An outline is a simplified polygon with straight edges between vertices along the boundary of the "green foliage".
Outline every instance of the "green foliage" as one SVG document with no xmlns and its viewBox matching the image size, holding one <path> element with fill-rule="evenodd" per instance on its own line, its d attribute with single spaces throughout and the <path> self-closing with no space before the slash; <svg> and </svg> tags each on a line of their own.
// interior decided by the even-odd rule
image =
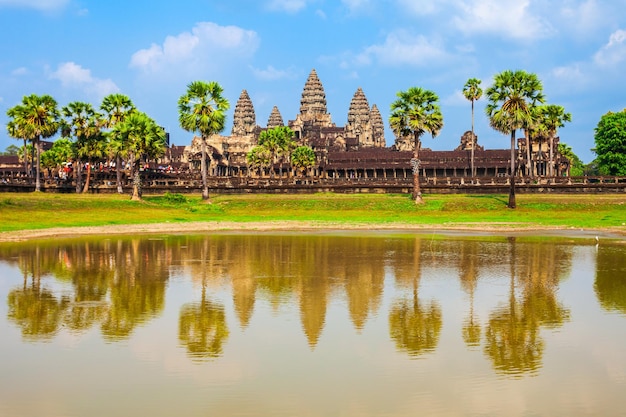
<svg viewBox="0 0 626 417">
<path fill-rule="evenodd" d="M 222 95 L 224 90 L 217 82 L 213 82 L 194 81 L 188 85 L 186 93 L 180 97 L 178 102 L 180 126 L 186 131 L 200 133 L 204 140 L 209 136 L 220 132 L 224 129 L 226 114 L 225 112 L 229 109 L 229 103 Z"/>
<path fill-rule="evenodd" d="M 626 108 L 622 111 L 617 113 L 609 112 L 602 116 L 595 130 L 595 152 L 597 156 L 596 160 L 598 168 L 603 175 L 626 175 Z"/>
<path fill-rule="evenodd" d="M 417 87 L 412 87 L 405 91 L 397 92 L 397 100 L 391 104 L 391 114 L 389 120 L 390 125 L 395 134 L 399 137 L 414 136 L 417 145 L 421 137 L 424 133 L 429 132 L 435 138 L 443 127 L 443 117 L 438 102 L 439 98 L 434 92 Z"/>
<path fill-rule="evenodd" d="M 3 156 L 14 156 L 19 154 L 20 148 L 17 146 L 12 144 L 7 147 L 4 152 L 0 152 L 0 155 Z"/>
<path fill-rule="evenodd" d="M 54 142 L 52 148 L 42 153 L 42 166 L 49 168 L 54 168 L 60 166 L 65 162 L 69 162 L 75 159 L 75 146 L 68 138 L 60 138 Z"/>
<path fill-rule="evenodd" d="M 169 203 L 172 204 L 186 204 L 188 201 L 187 197 L 179 193 L 174 193 L 166 192 L 164 195 L 164 200 Z"/>
<path fill-rule="evenodd" d="M 536 74 L 531 73 L 521 70 L 512 71 L 506 70 L 494 76 L 494 82 L 486 91 L 486 95 L 489 102 L 485 109 L 491 125 L 494 129 L 503 133 L 510 133 L 529 124 L 531 120 L 531 108 L 539 103 L 543 103 L 545 99 L 542 92 L 542 85 Z"/>
<path fill-rule="evenodd" d="M 585 173 L 585 166 L 580 158 L 575 154 L 570 146 L 564 143 L 558 143 L 558 152 L 563 156 L 567 158 L 570 162 L 570 176 L 583 176 Z"/>
<path fill-rule="evenodd" d="M 314 166 L 316 162 L 316 157 L 314 152 L 312 148 L 308 146 L 298 146 L 293 152 L 291 158 L 292 162 L 292 166 L 298 171 L 304 173 L 308 169 Z"/>
</svg>

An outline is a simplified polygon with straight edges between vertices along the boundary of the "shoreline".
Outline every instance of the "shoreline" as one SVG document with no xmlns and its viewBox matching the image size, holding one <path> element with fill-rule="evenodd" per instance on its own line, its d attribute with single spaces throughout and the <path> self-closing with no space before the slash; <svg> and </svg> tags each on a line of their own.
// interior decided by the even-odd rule
<svg viewBox="0 0 626 417">
<path fill-rule="evenodd" d="M 426 233 L 455 234 L 481 236 L 489 235 L 588 238 L 626 239 L 626 228 L 580 229 L 569 227 L 545 226 L 522 223 L 452 223 L 436 225 L 426 225 L 406 223 L 344 223 L 309 221 L 267 221 L 265 222 L 210 222 L 162 223 L 113 225 L 70 227 L 60 227 L 0 232 L 0 243 L 13 242 L 20 242 L 39 239 L 68 238 L 84 236 L 178 234 L 194 234 L 211 232 L 226 233 L 258 233 L 287 232 L 291 233 L 310 232 L 324 233 L 335 232 L 355 232 Z"/>
</svg>

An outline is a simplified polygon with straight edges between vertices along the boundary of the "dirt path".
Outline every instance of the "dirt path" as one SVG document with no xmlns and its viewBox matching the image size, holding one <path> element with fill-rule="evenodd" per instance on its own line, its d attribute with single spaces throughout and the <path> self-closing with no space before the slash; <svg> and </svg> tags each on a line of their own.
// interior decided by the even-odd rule
<svg viewBox="0 0 626 417">
<path fill-rule="evenodd" d="M 148 234 L 184 234 L 218 232 L 291 232 L 314 231 L 320 232 L 341 231 L 364 231 L 375 232 L 384 231 L 430 233 L 454 233 L 478 235 L 524 235 L 561 236 L 591 238 L 599 237 L 620 239 L 626 237 L 626 227 L 596 230 L 592 229 L 580 229 L 557 227 L 534 226 L 523 223 L 455 223 L 434 226 L 399 223 L 389 223 L 379 224 L 357 223 L 309 222 L 293 221 L 270 221 L 266 222 L 211 222 L 165 223 L 126 225 L 116 225 L 85 227 L 71 227 L 5 232 L 0 233 L 0 242 L 11 242 L 38 239 L 92 235 L 125 235 Z"/>
</svg>

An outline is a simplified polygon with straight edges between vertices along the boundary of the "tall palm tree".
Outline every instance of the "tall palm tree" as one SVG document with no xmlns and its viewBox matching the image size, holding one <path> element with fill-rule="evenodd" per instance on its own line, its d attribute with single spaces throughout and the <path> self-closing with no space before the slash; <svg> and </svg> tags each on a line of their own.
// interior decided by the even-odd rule
<svg viewBox="0 0 626 417">
<path fill-rule="evenodd" d="M 133 179 L 133 189 L 132 200 L 141 200 L 141 187 L 140 164 L 142 159 L 153 159 L 162 156 L 165 152 L 166 143 L 165 132 L 156 122 L 144 113 L 136 111 L 129 114 L 124 121 L 115 125 L 113 129 L 113 134 L 119 136 L 127 145 Z"/>
<path fill-rule="evenodd" d="M 555 140 L 558 128 L 563 127 L 565 122 L 571 122 L 571 113 L 566 113 L 563 106 L 551 104 L 553 105 L 548 105 L 540 106 L 539 110 L 542 116 L 542 122 L 548 135 L 549 145 L 549 166 L 548 175 L 553 176 L 555 175 L 554 168 L 554 140 Z"/>
<path fill-rule="evenodd" d="M 531 107 L 544 101 L 541 84 L 536 75 L 522 70 L 506 70 L 494 76 L 494 84 L 485 91 L 489 102 L 485 109 L 491 125 L 494 129 L 503 133 L 510 133 L 511 148 L 509 208 L 516 208 L 515 189 L 515 136 L 516 130 L 522 128 L 528 124 L 531 113 Z"/>
<path fill-rule="evenodd" d="M 465 98 L 471 102 L 471 110 L 472 114 L 471 127 L 472 136 L 471 159 L 471 170 L 473 178 L 476 175 L 475 170 L 474 161 L 474 157 L 476 142 L 476 138 L 474 130 L 474 102 L 481 98 L 483 91 L 480 87 L 481 80 L 476 78 L 470 78 L 464 86 L 463 91 Z"/>
<path fill-rule="evenodd" d="M 123 94 L 115 93 L 107 96 L 103 98 L 100 108 L 105 114 L 104 119 L 106 129 L 112 129 L 117 124 L 123 122 L 130 113 L 137 110 L 129 97 Z M 113 134 L 109 134 L 109 152 L 116 161 L 116 172 L 117 192 L 123 195 L 122 180 L 122 170 L 121 172 L 122 159 L 126 153 L 125 145 L 121 138 Z"/>
<path fill-rule="evenodd" d="M 54 136 L 59 130 L 59 111 L 57 107 L 57 102 L 50 95 L 39 95 L 32 94 L 23 98 L 21 104 L 9 109 L 7 114 L 13 121 L 11 128 L 13 132 L 17 132 L 32 143 L 35 150 L 35 158 L 36 174 L 35 191 L 41 191 L 40 170 L 41 140 L 47 138 Z"/>
<path fill-rule="evenodd" d="M 435 138 L 443 127 L 443 117 L 438 102 L 438 96 L 433 92 L 417 87 L 412 87 L 405 91 L 397 92 L 397 100 L 391 104 L 391 114 L 389 120 L 390 125 L 397 137 L 405 137 L 413 134 L 414 142 L 414 149 L 413 158 L 411 162 L 413 169 L 413 192 L 412 197 L 417 205 L 423 203 L 420 187 L 419 178 L 419 151 L 421 147 L 421 136 L 426 132 L 431 133 L 432 137 Z"/>
<path fill-rule="evenodd" d="M 84 192 L 88 191 L 91 173 L 91 163 L 102 156 L 102 145 L 103 140 L 101 115 L 97 113 L 91 104 L 84 102 L 74 101 L 63 107 L 61 111 L 64 118 L 61 129 L 64 136 L 75 138 L 75 143 L 77 163 L 76 170 L 76 192 Z M 87 176 L 83 189 L 81 184 L 82 174 L 81 176 L 82 164 L 85 160 L 90 162 L 87 166 Z"/>
<path fill-rule="evenodd" d="M 223 130 L 225 126 L 226 112 L 229 108 L 229 102 L 222 96 L 223 90 L 221 86 L 216 82 L 194 81 L 188 85 L 187 92 L 178 99 L 179 118 L 179 122 L 182 128 L 187 131 L 200 133 L 201 139 L 201 156 L 202 196 L 203 200 L 209 200 L 207 176 L 207 167 L 206 154 L 207 140 L 211 135 L 219 133 Z"/>
</svg>

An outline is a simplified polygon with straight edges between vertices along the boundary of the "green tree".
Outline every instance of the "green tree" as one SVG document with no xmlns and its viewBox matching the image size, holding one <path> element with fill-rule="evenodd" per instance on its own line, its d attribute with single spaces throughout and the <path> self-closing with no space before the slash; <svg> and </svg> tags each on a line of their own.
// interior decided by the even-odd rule
<svg viewBox="0 0 626 417">
<path fill-rule="evenodd" d="M 413 193 L 412 197 L 417 205 L 423 203 L 421 194 L 419 178 L 419 153 L 421 146 L 421 136 L 427 132 L 431 133 L 432 137 L 435 138 L 443 127 L 443 117 L 438 102 L 438 96 L 433 92 L 417 87 L 412 87 L 405 91 L 397 92 L 397 100 L 391 104 L 391 114 L 389 120 L 390 125 L 397 137 L 404 137 L 412 135 L 414 139 L 414 149 L 412 162 L 413 172 Z"/>
<path fill-rule="evenodd" d="M 201 137 L 201 156 L 202 196 L 203 200 L 209 199 L 207 176 L 207 145 L 206 141 L 211 135 L 219 133 L 224 129 L 226 116 L 226 112 L 230 106 L 228 100 L 222 97 L 223 89 L 217 82 L 212 82 L 194 81 L 188 85 L 186 93 L 180 97 L 178 101 L 179 117 L 180 126 L 186 131 L 199 133 Z"/>
<path fill-rule="evenodd" d="M 270 178 L 273 178 L 274 174 L 273 164 L 280 162 L 282 168 L 282 161 L 289 158 L 289 156 L 296 146 L 294 139 L 293 141 L 294 133 L 289 127 L 284 126 L 281 126 L 262 131 L 259 136 L 258 141 L 258 145 L 265 148 L 270 153 Z"/>
<path fill-rule="evenodd" d="M 253 170 L 258 170 L 261 177 L 265 169 L 271 165 L 271 156 L 269 151 L 265 147 L 259 146 L 255 146 L 250 150 L 246 156 L 246 160 L 248 165 L 248 175 L 250 175 Z"/>
<path fill-rule="evenodd" d="M 516 208 L 515 189 L 515 161 L 516 157 L 515 146 L 516 140 L 515 136 L 516 130 L 528 126 L 531 119 L 531 107 L 544 102 L 541 83 L 536 75 L 522 70 L 513 71 L 507 70 L 494 76 L 494 84 L 485 91 L 489 102 L 485 109 L 491 125 L 494 129 L 503 133 L 510 133 L 511 148 L 509 208 Z"/>
<path fill-rule="evenodd" d="M 7 156 L 15 156 L 19 154 L 20 148 L 15 145 L 11 144 L 13 145 L 9 145 L 2 154 L 2 155 Z"/>
<path fill-rule="evenodd" d="M 476 176 L 474 162 L 474 158 L 476 142 L 476 138 L 474 130 L 474 102 L 480 99 L 482 95 L 483 91 L 480 87 L 481 80 L 476 78 L 470 78 L 464 86 L 463 91 L 465 98 L 471 102 L 471 116 L 472 114 L 471 123 L 472 140 L 471 155 L 471 168 L 472 176 Z"/>
<path fill-rule="evenodd" d="M 75 156 L 75 145 L 67 138 L 60 138 L 54 142 L 50 149 L 42 153 L 41 157 L 42 159 L 42 166 L 48 169 L 58 169 L 65 163 L 74 160 Z"/>
<path fill-rule="evenodd" d="M 35 149 L 35 161 L 36 173 L 35 192 L 41 191 L 40 165 L 41 145 L 41 140 L 54 136 L 59 131 L 59 112 L 57 107 L 57 103 L 50 95 L 39 95 L 32 94 L 23 97 L 22 104 L 9 109 L 6 114 L 12 119 L 10 122 L 9 134 L 15 134 L 22 135 L 24 139 L 31 141 Z"/>
<path fill-rule="evenodd" d="M 156 122 L 144 113 L 136 111 L 128 115 L 124 121 L 115 125 L 113 129 L 113 134 L 119 136 L 126 145 L 128 150 L 133 180 L 133 187 L 132 200 L 141 200 L 141 185 L 140 164 L 142 159 L 150 160 L 162 156 L 165 152 L 166 143 L 165 132 Z"/>
<path fill-rule="evenodd" d="M 569 160 L 569 169 L 568 176 L 583 176 L 584 174 L 585 166 L 581 159 L 574 153 L 572 148 L 568 145 L 564 143 L 558 143 L 558 153 Z"/>
<path fill-rule="evenodd" d="M 538 107 L 539 111 L 542 116 L 541 119 L 548 137 L 549 143 L 549 163 L 548 176 L 555 176 L 554 163 L 554 144 L 558 128 L 563 127 L 566 122 L 571 122 L 571 113 L 566 113 L 563 106 L 551 104 L 553 105 L 544 105 Z"/>
<path fill-rule="evenodd" d="M 615 113 L 609 112 L 602 116 L 595 130 L 595 152 L 597 156 L 596 160 L 600 173 L 604 175 L 626 175 L 626 108 L 620 112 Z"/>
<path fill-rule="evenodd" d="M 91 104 L 84 102 L 74 101 L 62 108 L 62 114 L 64 118 L 62 125 L 62 134 L 67 137 L 75 137 L 76 165 L 75 169 L 76 175 L 76 193 L 88 191 L 91 173 L 91 162 L 87 166 L 87 175 L 84 187 L 81 191 L 82 183 L 82 163 L 86 161 L 90 162 L 102 157 L 102 143 L 103 139 L 101 127 L 102 123 L 100 114 L 96 112 Z"/>
<path fill-rule="evenodd" d="M 117 93 L 111 94 L 103 98 L 100 108 L 104 113 L 104 127 L 108 129 L 113 129 L 115 125 L 124 121 L 128 115 L 137 110 L 129 97 L 122 94 Z M 127 155 L 127 148 L 122 138 L 110 130 L 109 133 L 108 152 L 111 157 L 115 158 L 117 190 L 118 194 L 123 194 L 122 179 L 122 161 Z"/>
<path fill-rule="evenodd" d="M 305 174 L 310 168 L 314 166 L 316 161 L 316 157 L 314 152 L 312 148 L 308 146 L 298 146 L 293 152 L 291 156 L 291 163 L 296 172 L 300 172 L 301 174 Z"/>
</svg>

